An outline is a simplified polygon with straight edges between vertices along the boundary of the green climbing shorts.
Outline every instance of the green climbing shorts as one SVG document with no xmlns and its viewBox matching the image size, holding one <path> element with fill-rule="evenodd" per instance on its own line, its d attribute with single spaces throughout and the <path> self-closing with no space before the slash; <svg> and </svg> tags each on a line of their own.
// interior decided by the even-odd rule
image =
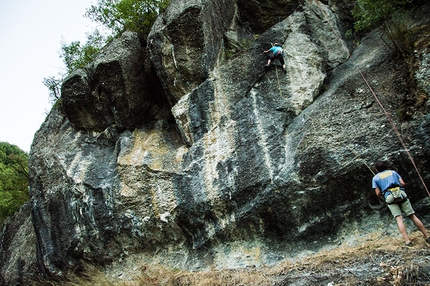
<svg viewBox="0 0 430 286">
<path fill-rule="evenodd" d="M 401 203 L 397 204 L 396 203 L 392 204 L 387 204 L 387 205 L 391 212 L 394 217 L 396 217 L 402 215 L 402 211 L 406 216 L 409 216 L 415 213 L 409 200 L 408 198 L 407 200 Z"/>
</svg>

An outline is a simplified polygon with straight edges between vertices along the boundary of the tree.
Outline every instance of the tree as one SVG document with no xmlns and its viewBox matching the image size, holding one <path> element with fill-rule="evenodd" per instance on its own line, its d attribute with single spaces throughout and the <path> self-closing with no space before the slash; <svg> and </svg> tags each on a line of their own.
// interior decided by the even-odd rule
<svg viewBox="0 0 430 286">
<path fill-rule="evenodd" d="M 83 67 L 92 61 L 96 55 L 105 44 L 108 38 L 104 37 L 96 28 L 91 35 L 87 33 L 87 41 L 85 44 L 81 45 L 80 41 L 74 41 L 67 45 L 63 40 L 61 48 L 61 57 L 66 66 L 67 72 L 69 73 L 79 68 Z"/>
<path fill-rule="evenodd" d="M 105 45 L 114 37 L 121 35 L 124 31 L 129 30 L 139 33 L 144 38 L 146 38 L 157 16 L 167 8 L 171 0 L 98 0 L 97 5 L 92 5 L 86 11 L 85 16 L 102 25 L 102 28 L 106 31 L 106 35 L 102 35 L 99 29 L 94 30 L 92 34 L 87 34 L 87 41 L 83 44 L 79 41 L 74 41 L 68 44 L 63 40 L 61 44 L 61 53 L 60 57 L 62 58 L 67 70 L 66 74 L 70 73 L 92 62 L 99 51 Z M 60 75 L 57 77 L 52 77 L 44 78 L 43 83 L 49 90 L 49 99 L 52 104 L 56 102 L 61 96 L 60 87 L 66 75 Z"/>
<path fill-rule="evenodd" d="M 92 61 L 101 48 L 114 37 L 120 36 L 123 32 L 127 30 L 140 33 L 145 37 L 149 34 L 150 29 L 159 13 L 165 10 L 169 4 L 171 0 L 98 0 L 97 5 L 92 5 L 86 11 L 85 16 L 98 23 L 107 31 L 107 36 L 103 36 L 97 28 L 92 34 L 87 34 L 87 42 L 82 45 L 79 41 L 75 41 L 69 44 L 62 43 L 62 51 L 61 56 L 69 73 L 76 69 L 81 68 Z"/>
<path fill-rule="evenodd" d="M 63 78 L 62 76 L 58 77 L 50 76 L 52 77 L 44 78 L 43 83 L 48 89 L 49 91 L 49 101 L 52 105 L 53 104 L 60 98 L 61 94 L 60 88 L 63 80 Z"/>
<path fill-rule="evenodd" d="M 28 154 L 17 147 L 6 142 L 0 142 L 0 225 L 8 217 L 12 215 L 21 207 L 23 203 L 29 200 L 28 181 L 29 176 L 28 173 Z"/>
<path fill-rule="evenodd" d="M 86 12 L 85 16 L 100 24 L 112 32 L 115 36 L 119 35 L 126 30 L 142 33 L 147 36 L 158 14 L 166 9 L 170 2 L 169 0 L 98 0 L 97 5 L 92 5 Z"/>
</svg>

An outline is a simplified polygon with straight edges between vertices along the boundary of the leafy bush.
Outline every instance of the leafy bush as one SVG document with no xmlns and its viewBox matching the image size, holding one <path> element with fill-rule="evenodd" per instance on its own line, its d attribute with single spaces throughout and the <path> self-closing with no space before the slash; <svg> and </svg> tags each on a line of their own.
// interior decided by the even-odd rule
<svg viewBox="0 0 430 286">
<path fill-rule="evenodd" d="M 411 52 L 412 47 L 410 38 L 411 34 L 409 22 L 409 12 L 406 8 L 408 4 L 420 1 L 414 0 L 357 0 L 354 9 L 352 10 L 352 14 L 355 20 L 354 26 L 356 31 L 365 31 L 378 25 L 381 25 L 384 33 L 387 37 L 390 43 L 391 44 L 386 43 L 405 58 L 407 58 L 407 54 Z"/>
<path fill-rule="evenodd" d="M 85 16 L 100 24 L 112 32 L 116 36 L 121 34 L 126 30 L 142 33 L 146 36 L 149 32 L 158 14 L 166 9 L 169 4 L 169 0 L 121 0 L 117 1 L 107 0 L 98 0 L 97 5 L 92 5 L 86 12 Z"/>
<path fill-rule="evenodd" d="M 357 0 L 354 9 L 352 10 L 352 14 L 355 20 L 354 26 L 356 31 L 360 31 L 368 29 L 389 20 L 394 13 L 407 4 L 412 2 L 415 0 Z"/>
<path fill-rule="evenodd" d="M 153 24 L 158 14 L 166 9 L 170 2 L 169 0 L 98 0 L 97 4 L 87 9 L 84 16 L 100 24 L 107 32 L 107 36 L 103 36 L 98 29 L 91 34 L 87 34 L 87 42 L 82 45 L 79 41 L 75 41 L 70 44 L 62 43 L 62 52 L 61 56 L 69 72 L 82 67 L 91 62 L 102 47 L 114 37 L 120 36 L 123 32 L 127 30 L 140 33 L 144 38 L 148 35 Z"/>
<path fill-rule="evenodd" d="M 87 34 L 87 42 L 83 45 L 78 41 L 74 41 L 67 45 L 63 40 L 61 47 L 61 57 L 66 66 L 68 73 L 83 67 L 92 61 L 96 55 L 105 44 L 107 40 L 97 29 L 91 34 Z"/>
<path fill-rule="evenodd" d="M 21 207 L 23 203 L 29 199 L 28 182 L 28 155 L 16 146 L 5 142 L 0 142 L 0 224 L 2 224 L 6 218 L 12 215 Z"/>
</svg>

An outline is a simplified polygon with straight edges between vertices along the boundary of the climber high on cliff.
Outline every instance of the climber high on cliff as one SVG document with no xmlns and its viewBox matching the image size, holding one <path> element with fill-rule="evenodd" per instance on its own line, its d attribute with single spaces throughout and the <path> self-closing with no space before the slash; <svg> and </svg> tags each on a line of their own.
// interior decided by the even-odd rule
<svg viewBox="0 0 430 286">
<path fill-rule="evenodd" d="M 274 43 L 270 49 L 262 52 L 267 53 L 272 52 L 272 54 L 267 57 L 269 59 L 265 68 L 268 69 L 268 68 L 273 60 L 278 59 L 282 65 L 282 67 L 285 73 L 286 73 L 285 64 L 283 56 L 283 50 L 280 44 L 278 43 Z"/>
</svg>

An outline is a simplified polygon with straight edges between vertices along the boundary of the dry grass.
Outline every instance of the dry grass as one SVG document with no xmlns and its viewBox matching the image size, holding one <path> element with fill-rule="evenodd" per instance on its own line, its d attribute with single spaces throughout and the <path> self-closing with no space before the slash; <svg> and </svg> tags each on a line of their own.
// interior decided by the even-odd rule
<svg viewBox="0 0 430 286">
<path fill-rule="evenodd" d="M 117 285 L 121 286 L 166 285 L 197 285 L 201 286 L 234 285 L 254 285 L 259 286 L 272 285 L 262 270 L 215 270 L 200 272 L 191 272 L 174 270 L 170 270 L 160 266 L 151 265 L 142 267 L 139 275 L 125 279 L 106 277 L 104 273 L 94 269 L 90 269 L 84 278 L 75 276 L 70 278 L 68 283 L 63 283 L 60 285 L 73 286 L 106 286 Z"/>
<path fill-rule="evenodd" d="M 425 243 L 419 232 L 415 232 L 410 235 L 415 246 L 406 248 L 401 238 L 382 237 L 375 234 L 368 237 L 363 241 L 353 246 L 347 245 L 342 245 L 336 248 L 323 250 L 311 256 L 301 259 L 285 261 L 274 267 L 248 268 L 239 270 L 222 270 L 212 269 L 211 271 L 191 272 L 167 269 L 159 265 L 144 265 L 132 276 L 117 278 L 108 277 L 105 273 L 88 265 L 85 275 L 70 277 L 67 283 L 51 283 L 43 285 L 90 286 L 104 286 L 117 285 L 122 286 L 165 285 L 169 286 L 192 285 L 204 286 L 229 285 L 292 285 L 322 285 L 393 285 L 397 286 L 406 285 L 430 285 L 430 246 Z"/>
</svg>

